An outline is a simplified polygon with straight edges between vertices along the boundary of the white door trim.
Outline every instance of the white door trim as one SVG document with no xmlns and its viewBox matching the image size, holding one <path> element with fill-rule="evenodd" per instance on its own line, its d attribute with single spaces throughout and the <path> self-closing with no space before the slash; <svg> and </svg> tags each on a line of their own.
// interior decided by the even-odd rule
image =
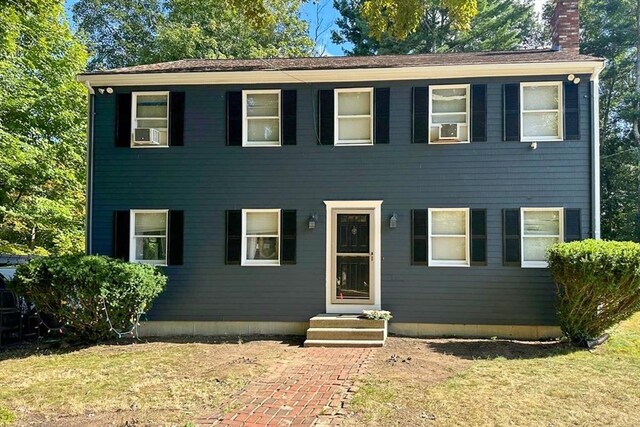
<svg viewBox="0 0 640 427">
<path fill-rule="evenodd" d="M 326 294 L 326 313 L 358 313 L 366 309 L 372 309 L 379 310 L 381 307 L 381 206 L 383 201 L 324 201 L 326 208 L 326 278 L 325 282 Z M 373 303 L 361 304 L 332 304 L 332 289 L 333 233 L 334 225 L 333 223 L 334 211 L 353 209 L 368 209 L 373 211 L 370 225 L 373 231 L 373 237 L 370 250 L 373 252 L 373 276 L 372 299 Z"/>
</svg>

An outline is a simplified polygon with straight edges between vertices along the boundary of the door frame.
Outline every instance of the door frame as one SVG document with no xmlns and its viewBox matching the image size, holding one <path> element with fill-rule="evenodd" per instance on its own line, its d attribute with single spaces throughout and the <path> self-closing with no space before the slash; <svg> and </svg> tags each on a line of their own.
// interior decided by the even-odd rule
<svg viewBox="0 0 640 427">
<path fill-rule="evenodd" d="M 381 306 L 381 208 L 383 201 L 324 201 L 326 208 L 326 279 L 325 283 L 326 291 L 326 313 L 358 313 L 365 309 L 379 310 Z M 341 213 L 363 213 L 363 210 L 370 214 L 370 231 L 372 238 L 370 238 L 370 250 L 373 254 L 370 282 L 370 300 L 365 303 L 361 301 L 335 303 L 333 298 L 335 245 L 336 233 L 336 214 Z"/>
</svg>

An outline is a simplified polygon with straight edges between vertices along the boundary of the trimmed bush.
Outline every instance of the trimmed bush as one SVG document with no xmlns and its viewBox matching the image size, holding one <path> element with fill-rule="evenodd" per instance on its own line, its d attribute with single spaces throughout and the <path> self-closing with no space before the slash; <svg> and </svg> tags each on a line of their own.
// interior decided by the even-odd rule
<svg viewBox="0 0 640 427">
<path fill-rule="evenodd" d="M 550 248 L 547 255 L 550 269 L 558 290 L 558 314 L 562 330 L 572 341 L 583 344 L 599 337 L 609 328 L 630 316 L 640 309 L 640 243 L 593 240 L 585 240 L 574 242 L 557 244 Z"/>
<path fill-rule="evenodd" d="M 153 301 L 164 289 L 167 279 L 161 271 L 153 266 L 129 263 L 102 256 L 66 255 L 64 256 L 36 258 L 25 264 L 19 266 L 13 279 L 8 285 L 10 290 L 34 304 L 38 312 L 46 314 L 55 324 L 46 326 L 55 327 L 62 325 L 66 333 L 75 338 L 85 341 L 94 341 L 112 338 L 117 335 L 110 326 L 119 331 L 128 331 L 137 323 L 139 313 L 146 311 L 150 308 Z"/>
</svg>

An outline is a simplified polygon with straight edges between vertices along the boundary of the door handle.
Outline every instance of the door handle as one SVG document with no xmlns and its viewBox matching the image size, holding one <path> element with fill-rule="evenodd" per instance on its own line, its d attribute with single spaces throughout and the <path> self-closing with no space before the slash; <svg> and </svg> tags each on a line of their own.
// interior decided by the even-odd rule
<svg viewBox="0 0 640 427">
<path fill-rule="evenodd" d="M 370 253 L 371 259 L 372 262 L 373 260 L 374 253 L 372 252 Z"/>
</svg>

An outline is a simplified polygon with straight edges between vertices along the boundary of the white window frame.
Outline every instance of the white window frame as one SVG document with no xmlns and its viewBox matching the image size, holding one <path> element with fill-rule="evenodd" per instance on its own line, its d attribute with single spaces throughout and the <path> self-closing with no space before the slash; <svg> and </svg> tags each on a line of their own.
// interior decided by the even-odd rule
<svg viewBox="0 0 640 427">
<path fill-rule="evenodd" d="M 441 267 L 470 267 L 470 208 L 428 208 L 428 266 Z M 432 232 L 432 216 L 433 212 L 443 212 L 441 211 L 449 212 L 453 211 L 458 212 L 465 212 L 466 223 L 465 228 L 465 261 L 452 261 L 434 260 L 432 259 L 433 237 L 463 237 L 460 235 L 434 235 Z"/>
<path fill-rule="evenodd" d="M 130 144 L 130 148 L 168 148 L 170 144 L 169 137 L 170 139 L 170 125 L 169 121 L 170 101 L 170 91 L 140 91 L 138 92 L 132 92 L 131 121 Z M 138 118 L 137 117 L 137 97 L 143 95 L 141 96 L 150 95 L 166 95 L 167 99 L 167 113 L 166 118 L 167 122 L 166 135 L 166 145 L 136 145 L 134 142 L 134 132 L 137 125 Z M 141 120 L 152 120 L 155 118 L 144 118 Z M 164 120 L 164 118 L 156 118 L 160 120 Z"/>
<path fill-rule="evenodd" d="M 242 229 L 241 252 L 241 266 L 280 266 L 281 246 L 282 239 L 281 226 L 281 209 L 242 209 Z M 278 220 L 278 229 L 277 236 L 269 235 L 263 235 L 259 237 L 277 237 L 277 260 L 251 260 L 247 259 L 247 238 L 252 236 L 247 236 L 246 230 L 247 226 L 247 213 L 276 213 Z"/>
<path fill-rule="evenodd" d="M 540 238 L 559 238 L 559 242 L 564 242 L 564 208 L 558 207 L 522 207 L 520 211 L 520 227 L 521 231 L 520 235 L 521 257 L 521 268 L 548 268 L 548 262 L 544 261 L 524 261 L 524 249 L 525 239 Z M 524 226 L 525 216 L 525 212 L 536 212 L 539 211 L 557 211 L 559 214 L 559 235 L 537 235 L 525 236 L 525 230 Z"/>
<path fill-rule="evenodd" d="M 334 89 L 334 146 L 374 146 L 374 91 L 373 87 L 357 88 L 338 88 Z M 357 115 L 339 116 L 339 93 L 370 93 L 370 113 L 367 115 Z M 370 126 L 370 140 L 339 140 L 339 120 L 342 118 L 369 118 Z"/>
<path fill-rule="evenodd" d="M 454 85 L 430 85 L 429 90 L 428 136 L 427 136 L 429 144 L 441 145 L 452 144 L 470 143 L 471 126 L 470 121 L 471 112 L 470 110 L 471 106 L 470 101 L 471 84 L 456 84 Z M 431 133 L 433 124 L 432 115 L 440 115 L 461 114 L 459 113 L 433 113 L 433 89 L 434 90 L 443 89 L 466 89 L 466 119 L 465 124 L 467 128 L 467 137 L 465 141 L 443 140 L 431 141 Z"/>
<path fill-rule="evenodd" d="M 536 142 L 543 141 L 556 142 L 564 140 L 564 115 L 563 82 L 559 81 L 551 81 L 547 82 L 521 82 L 520 87 L 520 137 L 522 142 Z M 525 114 L 524 105 L 524 87 L 539 87 L 542 86 L 553 86 L 557 87 L 558 93 L 558 110 L 527 110 L 526 113 L 558 112 L 558 135 L 550 137 L 528 136 L 524 136 L 524 118 Z"/>
<path fill-rule="evenodd" d="M 130 211 L 130 248 L 129 261 L 133 263 L 148 264 L 156 266 L 168 266 L 169 237 L 168 231 L 169 221 L 169 209 L 134 209 Z M 135 218 L 136 214 L 145 214 L 148 213 L 165 213 L 165 236 L 155 236 L 151 235 L 137 236 L 135 234 Z M 163 260 L 136 260 L 136 239 L 144 237 L 166 238 L 165 259 Z"/>
<path fill-rule="evenodd" d="M 277 89 L 267 89 L 263 90 L 242 90 L 242 147 L 282 147 L 282 133 L 281 90 Z M 278 94 L 278 116 L 248 116 L 247 111 L 247 97 L 254 94 Z M 257 120 L 272 119 L 278 119 L 278 138 L 277 145 L 273 142 L 259 141 L 248 141 L 248 125 L 249 120 Z"/>
</svg>

